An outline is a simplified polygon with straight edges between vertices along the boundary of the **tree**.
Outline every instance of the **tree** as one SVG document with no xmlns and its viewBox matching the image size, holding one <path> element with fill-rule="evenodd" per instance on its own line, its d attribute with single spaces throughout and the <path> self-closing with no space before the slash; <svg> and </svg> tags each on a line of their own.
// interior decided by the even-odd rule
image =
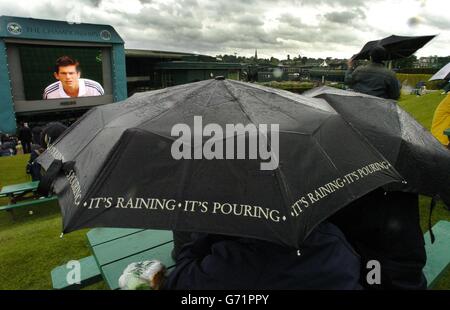
<svg viewBox="0 0 450 310">
<path fill-rule="evenodd" d="M 409 68 L 413 68 L 415 63 L 417 62 L 417 57 L 414 55 L 412 55 L 408 57 L 395 60 L 394 60 L 392 64 L 394 68 L 402 69 Z"/>
<path fill-rule="evenodd" d="M 280 60 L 274 57 L 271 57 L 270 60 L 270 64 L 274 65 L 278 65 L 280 61 L 278 61 Z"/>
</svg>

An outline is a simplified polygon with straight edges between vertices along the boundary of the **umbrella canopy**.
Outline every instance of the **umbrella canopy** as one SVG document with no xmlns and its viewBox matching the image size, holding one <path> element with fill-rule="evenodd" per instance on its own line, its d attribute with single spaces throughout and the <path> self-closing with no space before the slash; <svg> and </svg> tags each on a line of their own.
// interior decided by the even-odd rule
<svg viewBox="0 0 450 310">
<path fill-rule="evenodd" d="M 57 139 L 68 127 L 63 124 L 59 122 L 49 122 L 41 131 L 40 136 L 41 140 L 40 142 L 41 146 L 46 147 L 50 144 L 57 140 Z"/>
<path fill-rule="evenodd" d="M 63 216 L 63 231 L 67 232 L 86 227 L 118 227 L 164 229 L 205 232 L 257 238 L 297 247 L 317 224 L 350 202 L 383 185 L 403 180 L 390 163 L 324 101 L 247 83 L 225 80 L 208 80 L 161 90 L 138 94 L 122 102 L 94 108 L 68 130 L 38 160 L 45 170 L 56 172 L 53 189 L 58 196 Z M 249 134 L 228 129 L 239 125 L 258 128 Z M 261 170 L 269 157 L 274 164 L 266 170 Z M 209 157 L 207 150 L 216 152 L 216 156 Z M 265 124 L 270 130 L 264 130 Z"/>
<path fill-rule="evenodd" d="M 432 196 L 438 194 L 442 197 L 450 197 L 450 152 L 426 129 L 405 111 L 399 107 L 395 101 L 384 99 L 355 92 L 346 91 L 328 87 L 321 87 L 304 94 L 313 98 L 322 98 L 331 106 L 349 123 L 359 132 L 364 135 L 371 144 L 390 162 L 405 179 L 408 183 L 396 184 L 392 189 L 414 192 Z"/>
<path fill-rule="evenodd" d="M 429 79 L 429 81 L 438 80 L 450 80 L 450 63 L 448 63 Z"/>
<path fill-rule="evenodd" d="M 402 58 L 409 57 L 435 37 L 435 35 L 423 36 L 403 36 L 391 35 L 391 36 L 378 40 L 370 41 L 366 43 L 359 53 L 354 55 L 351 59 L 355 60 L 370 59 L 370 52 L 375 45 L 380 45 L 384 47 L 387 51 L 386 60 L 393 60 Z"/>
</svg>

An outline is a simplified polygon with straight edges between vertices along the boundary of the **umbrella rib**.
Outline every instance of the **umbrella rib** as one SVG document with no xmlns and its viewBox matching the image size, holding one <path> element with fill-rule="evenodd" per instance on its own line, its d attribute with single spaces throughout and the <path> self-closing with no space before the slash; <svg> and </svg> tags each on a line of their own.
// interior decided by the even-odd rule
<svg viewBox="0 0 450 310">
<path fill-rule="evenodd" d="M 139 124 L 139 126 L 143 126 L 149 122 L 154 120 L 160 117 L 166 113 L 167 113 L 175 108 L 179 106 L 179 103 L 177 106 L 176 104 L 169 109 L 162 111 L 162 112 Z M 214 82 L 214 80 L 211 80 L 210 82 L 205 85 L 201 85 L 201 87 L 196 88 L 190 92 L 187 96 L 185 96 L 186 98 L 191 96 L 200 90 L 200 88 L 202 88 Z M 211 100 L 211 97 L 210 98 Z"/>
<path fill-rule="evenodd" d="M 281 164 L 279 158 L 277 158 L 279 165 L 275 169 L 275 173 L 278 180 L 280 187 L 281 194 L 283 198 L 285 206 L 289 206 L 291 202 L 294 201 L 289 187 L 286 181 L 286 177 L 280 168 Z M 243 112 L 250 121 L 251 123 L 256 124 L 246 112 L 245 108 L 239 98 L 234 95 L 229 88 L 230 84 L 228 81 L 225 81 L 225 87 L 227 91 L 236 101 L 239 105 Z M 268 137 L 266 135 L 267 142 L 270 147 L 272 156 L 276 157 L 272 150 Z M 292 236 L 292 237 L 294 241 L 295 236 Z M 291 227 L 294 225 L 291 223 Z"/>
<path fill-rule="evenodd" d="M 90 187 L 86 193 L 82 198 L 82 201 L 85 201 L 87 197 L 88 197 L 94 192 L 102 185 L 105 180 L 113 171 L 113 169 L 107 169 L 108 167 L 116 164 L 118 157 L 123 156 L 123 154 L 116 151 L 119 147 L 116 143 L 116 145 L 108 155 L 104 163 L 99 170 L 101 172 L 97 172 L 96 179 L 91 183 Z M 79 227 L 83 227 L 86 223 L 97 217 L 110 210 L 105 208 L 91 218 L 83 222 L 78 224 Z M 81 209 L 83 212 L 78 212 L 73 215 L 74 222 L 78 221 L 74 219 L 79 219 L 83 213 L 85 209 Z M 123 141 L 123 139 L 119 139 L 119 142 L 128 144 L 131 141 Z"/>
<path fill-rule="evenodd" d="M 302 101 L 303 99 L 300 95 L 295 94 L 286 91 L 273 88 L 263 88 L 258 85 L 254 85 L 252 84 L 235 81 L 232 82 L 241 84 L 245 87 L 252 88 L 271 94 L 279 96 L 294 103 L 295 104 L 304 104 L 305 106 L 315 110 L 319 110 L 323 112 L 332 114 L 336 114 L 336 112 L 334 111 L 328 111 L 326 110 Z M 298 95 L 298 98 L 294 99 L 291 97 L 297 97 Z M 310 99 L 316 99 L 311 97 L 310 97 Z M 299 101 L 295 100 L 298 99 Z"/>
</svg>

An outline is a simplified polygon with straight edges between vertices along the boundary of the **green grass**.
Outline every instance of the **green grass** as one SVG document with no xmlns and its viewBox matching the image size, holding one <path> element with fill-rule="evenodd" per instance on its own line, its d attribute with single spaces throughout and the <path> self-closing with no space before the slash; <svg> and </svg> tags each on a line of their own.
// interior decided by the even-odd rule
<svg viewBox="0 0 450 310">
<path fill-rule="evenodd" d="M 434 112 L 440 101 L 444 99 L 446 95 L 442 95 L 439 91 L 431 93 L 422 96 L 410 95 L 402 95 L 399 102 L 399 105 L 413 116 L 418 122 L 422 124 L 425 128 L 430 129 Z"/>
<path fill-rule="evenodd" d="M 15 222 L 7 212 L 0 212 L 0 289 L 52 289 L 50 271 L 55 267 L 65 263 L 70 260 L 84 257 L 90 255 L 85 235 L 87 231 L 83 230 L 71 233 L 60 239 L 61 225 L 61 217 L 58 205 L 54 202 L 46 205 L 19 209 L 15 210 Z M 427 128 L 430 128 L 432 118 L 435 108 L 443 97 L 438 92 L 418 97 L 414 95 L 402 96 L 399 104 Z M 31 181 L 25 173 L 25 166 L 28 158 L 25 154 L 12 157 L 0 157 L 0 186 Z M 430 198 L 421 196 L 420 200 L 421 212 L 421 226 L 424 232 L 428 230 L 428 218 Z M 440 202 L 434 211 L 432 220 L 433 224 L 442 219 L 450 221 L 450 212 L 444 209 Z M 450 289 L 450 270 L 443 277 L 437 285 L 436 289 Z M 89 289 L 107 289 L 106 285 L 102 282 L 89 287 Z M 0 198 L 0 205 L 5 205 L 8 201 Z M 28 211 L 34 211 L 31 216 Z"/>
<path fill-rule="evenodd" d="M 0 212 L 0 242 L 1 246 L 0 257 L 0 289 L 52 289 L 50 271 L 55 267 L 73 259 L 81 258 L 90 255 L 85 235 L 86 229 L 66 235 L 61 239 L 61 218 L 59 208 L 55 201 L 44 205 L 26 208 L 21 208 L 14 210 L 15 220 L 13 221 L 11 216 L 7 211 Z M 24 171 L 28 158 L 27 154 L 12 157 L 0 157 L 0 186 L 31 181 Z M 90 288 L 105 288 L 104 284 L 100 283 Z M 9 202 L 3 197 L 0 201 L 0 205 L 4 205 Z M 33 214 L 29 215 L 31 210 Z"/>
</svg>

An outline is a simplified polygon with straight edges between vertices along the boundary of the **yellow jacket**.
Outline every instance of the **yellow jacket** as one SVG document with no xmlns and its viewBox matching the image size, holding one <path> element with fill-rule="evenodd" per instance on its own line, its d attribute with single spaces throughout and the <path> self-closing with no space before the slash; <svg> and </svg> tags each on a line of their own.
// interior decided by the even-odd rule
<svg viewBox="0 0 450 310">
<path fill-rule="evenodd" d="M 450 128 L 450 93 L 442 100 L 436 109 L 433 119 L 431 129 L 431 133 L 444 145 L 449 145 L 449 140 L 448 136 L 443 133 L 446 129 Z"/>
</svg>

